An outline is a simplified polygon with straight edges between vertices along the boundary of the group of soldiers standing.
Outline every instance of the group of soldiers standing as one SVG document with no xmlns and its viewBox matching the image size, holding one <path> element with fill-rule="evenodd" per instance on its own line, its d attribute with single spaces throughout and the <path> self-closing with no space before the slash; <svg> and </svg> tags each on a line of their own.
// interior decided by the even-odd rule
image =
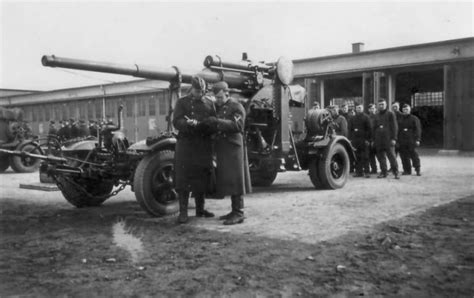
<svg viewBox="0 0 474 298">
<path fill-rule="evenodd" d="M 89 136 L 93 136 L 98 137 L 101 125 L 102 127 L 106 122 L 107 124 L 113 121 L 107 116 L 108 120 L 99 122 L 94 120 L 90 120 L 88 125 L 85 120 L 81 119 L 78 121 L 72 118 L 68 120 L 59 121 L 59 127 L 56 127 L 56 122 L 53 120 L 50 121 L 48 133 L 49 136 L 57 136 L 60 141 L 63 142 L 72 139 L 80 138 L 84 138 Z"/>
<path fill-rule="evenodd" d="M 417 176 L 421 176 L 420 165 L 420 159 L 416 149 L 420 144 L 421 138 L 421 124 L 417 116 L 411 114 L 411 108 L 409 104 L 404 104 L 400 113 L 400 104 L 396 101 L 392 106 L 392 111 L 388 110 L 385 98 L 378 101 L 378 109 L 377 113 L 375 104 L 368 105 L 368 114 L 364 113 L 364 108 L 362 103 L 355 104 L 355 114 L 348 113 L 348 105 L 342 105 L 342 112 L 338 114 L 337 107 L 333 106 L 329 109 L 333 116 L 336 134 L 347 136 L 355 149 L 355 153 L 356 159 L 352 169 L 355 171 L 354 177 L 365 177 L 369 178 L 371 174 L 377 174 L 377 169 L 376 158 L 380 166 L 380 172 L 377 178 L 386 178 L 388 174 L 387 159 L 395 179 L 399 179 L 399 170 L 398 163 L 396 158 L 399 152 L 402 163 L 403 169 L 402 175 L 411 175 L 413 167 Z"/>
</svg>

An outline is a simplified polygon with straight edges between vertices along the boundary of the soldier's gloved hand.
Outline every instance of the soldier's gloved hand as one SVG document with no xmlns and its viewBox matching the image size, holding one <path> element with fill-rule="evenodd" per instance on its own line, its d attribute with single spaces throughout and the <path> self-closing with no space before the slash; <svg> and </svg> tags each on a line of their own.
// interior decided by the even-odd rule
<svg viewBox="0 0 474 298">
<path fill-rule="evenodd" d="M 205 125 L 210 132 L 217 132 L 217 127 L 218 119 L 216 117 L 212 116 L 210 116 L 202 121 L 203 125 Z"/>
<path fill-rule="evenodd" d="M 391 140 L 391 145 L 394 146 L 396 145 L 396 140 Z"/>
<path fill-rule="evenodd" d="M 187 119 L 186 123 L 190 126 L 194 127 L 195 126 L 198 124 L 198 121 L 194 119 Z"/>
<path fill-rule="evenodd" d="M 416 141 L 415 144 L 418 148 L 420 145 L 420 141 Z"/>
</svg>

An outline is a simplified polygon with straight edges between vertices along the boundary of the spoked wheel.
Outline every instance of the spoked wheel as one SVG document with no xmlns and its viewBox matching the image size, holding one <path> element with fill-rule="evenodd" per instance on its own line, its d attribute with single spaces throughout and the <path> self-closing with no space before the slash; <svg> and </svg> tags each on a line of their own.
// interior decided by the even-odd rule
<svg viewBox="0 0 474 298">
<path fill-rule="evenodd" d="M 176 213 L 179 207 L 178 200 L 178 195 L 174 187 L 174 152 L 170 150 L 165 150 L 156 152 L 148 156 L 141 160 L 135 172 L 134 181 L 134 189 L 136 198 L 142 208 L 152 216 L 162 216 Z"/>
<path fill-rule="evenodd" d="M 35 171 L 39 168 L 41 161 L 40 159 L 30 157 L 26 156 L 11 156 L 11 166 L 14 171 L 20 173 L 30 173 Z M 25 152 L 35 154 L 41 154 L 39 147 L 34 145 L 30 143 L 23 146 L 21 146 L 19 150 Z"/>
<path fill-rule="evenodd" d="M 69 177 L 57 176 L 57 184 L 63 195 L 67 201 L 78 208 L 85 207 L 99 206 L 108 198 L 107 195 L 111 194 L 114 184 L 111 182 L 107 182 L 90 179 L 74 179 Z"/>
<path fill-rule="evenodd" d="M 336 189 L 341 188 L 346 184 L 349 173 L 350 162 L 348 154 L 344 146 L 340 144 L 335 144 L 330 147 L 327 154 L 324 159 L 319 161 L 318 165 L 319 169 L 318 173 L 319 175 L 318 177 L 323 187 L 329 189 Z"/>
</svg>

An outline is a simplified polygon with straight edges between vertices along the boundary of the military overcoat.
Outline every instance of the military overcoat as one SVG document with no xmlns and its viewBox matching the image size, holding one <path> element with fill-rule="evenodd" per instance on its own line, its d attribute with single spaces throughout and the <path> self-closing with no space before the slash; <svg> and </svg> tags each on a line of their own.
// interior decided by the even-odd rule
<svg viewBox="0 0 474 298">
<path fill-rule="evenodd" d="M 401 148 L 412 149 L 416 147 L 416 141 L 420 141 L 421 137 L 421 125 L 419 119 L 415 115 L 410 114 L 406 115 L 402 115 L 399 119 L 399 128 L 398 141 Z"/>
<path fill-rule="evenodd" d="M 176 190 L 181 191 L 206 192 L 208 187 L 212 162 L 213 151 L 211 134 L 200 130 L 187 124 L 187 118 L 196 120 L 200 122 L 208 117 L 216 115 L 213 103 L 207 97 L 197 98 L 193 98 L 191 94 L 178 99 L 174 110 L 173 125 L 179 131 L 177 139 L 175 154 L 175 176 Z"/>
<path fill-rule="evenodd" d="M 348 124 L 349 136 L 348 136 L 353 145 L 357 147 L 363 146 L 366 142 L 370 142 L 372 138 L 372 128 L 369 116 L 363 113 L 361 113 L 351 117 Z"/>
<path fill-rule="evenodd" d="M 243 107 L 237 100 L 230 98 L 225 104 L 217 108 L 217 133 L 215 143 L 215 148 L 217 160 L 217 173 L 216 178 L 217 182 L 216 189 L 217 196 L 236 195 L 242 195 L 251 191 L 250 176 L 249 172 L 247 154 L 244 142 L 244 135 L 245 111 Z"/>
<path fill-rule="evenodd" d="M 374 140 L 376 148 L 382 149 L 389 149 L 392 145 L 390 140 L 397 140 L 398 134 L 398 125 L 396 119 L 396 117 L 393 112 L 386 110 L 380 111 L 375 115 L 373 131 Z"/>
</svg>

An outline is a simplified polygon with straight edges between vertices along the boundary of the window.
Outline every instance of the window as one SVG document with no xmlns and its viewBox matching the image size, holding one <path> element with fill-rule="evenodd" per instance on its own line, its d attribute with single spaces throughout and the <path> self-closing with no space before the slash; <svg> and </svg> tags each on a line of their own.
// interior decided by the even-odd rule
<svg viewBox="0 0 474 298">
<path fill-rule="evenodd" d="M 86 103 L 84 104 L 87 104 L 87 118 L 90 120 L 94 118 L 94 108 L 93 101 L 89 101 Z"/>
<path fill-rule="evenodd" d="M 137 96 L 138 115 L 139 116 L 145 116 L 146 114 L 146 110 L 147 100 L 148 96 L 144 95 L 139 95 L 141 96 Z"/>
<path fill-rule="evenodd" d="M 95 115 L 97 116 L 95 116 L 97 120 L 104 118 L 102 116 L 102 99 L 96 99 L 95 102 L 95 110 L 96 114 Z"/>
<path fill-rule="evenodd" d="M 149 116 L 155 116 L 156 114 L 156 97 L 154 93 L 149 99 Z"/>
<path fill-rule="evenodd" d="M 168 111 L 168 98 L 169 97 L 165 96 L 165 92 L 161 92 L 159 93 L 158 94 L 158 98 L 157 98 L 159 105 L 159 114 L 162 115 L 166 115 Z"/>
<path fill-rule="evenodd" d="M 62 116 L 63 120 L 64 120 L 68 119 L 67 106 L 66 104 L 62 104 L 62 108 L 61 106 L 62 112 Z"/>
<path fill-rule="evenodd" d="M 44 115 L 45 119 L 43 120 L 48 121 L 52 119 L 52 117 L 51 119 L 52 105 L 50 104 L 48 104 L 44 106 Z"/>
<path fill-rule="evenodd" d="M 33 106 L 31 107 L 32 111 L 32 116 L 31 118 L 33 122 L 36 122 L 37 121 L 38 111 L 37 107 Z"/>
<path fill-rule="evenodd" d="M 130 98 L 125 101 L 126 116 L 129 117 L 133 117 L 134 115 L 134 100 L 131 98 Z"/>
<path fill-rule="evenodd" d="M 113 98 L 111 98 L 106 100 L 106 115 L 112 117 L 116 117 L 115 99 Z"/>
<path fill-rule="evenodd" d="M 444 104 L 444 99 L 443 92 L 425 92 L 421 93 L 415 93 L 411 98 L 411 105 L 412 107 L 425 106 L 443 106 Z"/>
</svg>

